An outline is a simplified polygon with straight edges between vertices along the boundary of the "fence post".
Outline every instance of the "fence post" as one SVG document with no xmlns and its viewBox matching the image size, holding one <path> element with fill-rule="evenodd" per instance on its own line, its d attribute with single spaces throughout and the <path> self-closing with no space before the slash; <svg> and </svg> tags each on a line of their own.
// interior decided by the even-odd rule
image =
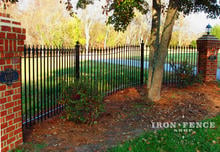
<svg viewBox="0 0 220 152">
<path fill-rule="evenodd" d="M 22 111 L 21 88 L 21 57 L 24 50 L 24 41 L 26 37 L 25 33 L 26 33 L 25 29 L 21 27 L 21 23 L 16 21 L 11 18 L 9 14 L 0 13 L 0 72 L 0 151 L 5 152 L 11 150 L 15 148 L 19 145 L 23 143 L 22 120 Z"/>
<path fill-rule="evenodd" d="M 79 54 L 80 46 L 78 41 L 77 40 L 75 47 L 76 52 L 75 57 L 75 77 L 78 81 L 79 77 Z"/>
<path fill-rule="evenodd" d="M 143 85 L 144 83 L 143 79 L 144 81 L 144 43 L 142 39 L 141 46 L 141 67 L 140 80 L 140 84 Z"/>
<path fill-rule="evenodd" d="M 203 82 L 213 81 L 216 81 L 217 65 L 217 60 L 218 50 L 220 47 L 220 40 L 212 35 L 208 34 L 206 35 L 204 35 L 197 40 L 197 46 L 199 54 L 198 59 L 198 73 L 201 74 Z"/>
</svg>

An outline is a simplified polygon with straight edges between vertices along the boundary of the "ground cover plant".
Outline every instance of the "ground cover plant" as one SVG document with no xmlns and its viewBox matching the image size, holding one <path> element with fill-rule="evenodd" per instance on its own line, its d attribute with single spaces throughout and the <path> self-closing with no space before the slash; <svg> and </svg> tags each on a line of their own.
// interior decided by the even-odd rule
<svg viewBox="0 0 220 152">
<path fill-rule="evenodd" d="M 62 90 L 60 104 L 64 104 L 65 106 L 65 113 L 63 117 L 64 117 L 68 120 L 75 121 L 73 122 L 80 123 L 84 123 L 93 124 L 100 116 L 104 111 L 103 96 L 100 95 L 96 86 L 90 90 L 89 83 L 83 83 L 79 81 L 76 81 L 69 84 L 68 83 L 64 83 Z"/>
<path fill-rule="evenodd" d="M 195 83 L 202 83 L 202 77 L 198 74 L 195 73 L 195 71 L 194 66 L 190 65 L 187 61 L 185 61 L 177 65 L 172 61 L 171 60 L 170 64 L 172 68 L 173 69 L 175 74 L 174 75 L 176 76 L 177 80 L 177 87 L 182 88 L 180 87 L 185 87 L 191 85 Z"/>
</svg>

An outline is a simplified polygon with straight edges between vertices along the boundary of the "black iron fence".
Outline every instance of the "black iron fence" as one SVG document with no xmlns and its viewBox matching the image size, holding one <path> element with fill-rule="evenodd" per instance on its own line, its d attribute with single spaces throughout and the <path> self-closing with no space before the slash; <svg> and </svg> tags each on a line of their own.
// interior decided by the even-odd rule
<svg viewBox="0 0 220 152">
<path fill-rule="evenodd" d="M 196 48 L 191 46 L 185 46 L 181 47 L 175 46 L 170 46 L 168 50 L 168 54 L 165 63 L 164 68 L 163 83 L 164 85 L 175 86 L 179 84 L 181 84 L 179 77 L 180 75 L 176 73 L 180 71 L 176 71 L 181 65 L 186 64 L 188 68 L 187 69 L 192 71 L 195 74 L 193 75 L 197 75 L 197 67 L 198 53 Z M 183 71 L 182 75 L 185 72 L 190 72 L 188 71 Z M 184 70 L 186 70 L 185 68 Z"/>
<path fill-rule="evenodd" d="M 63 105 L 58 104 L 58 98 L 60 97 L 60 93 L 63 81 L 69 81 L 71 76 L 72 78 L 74 74 L 72 70 L 74 67 L 74 57 L 75 59 L 74 49 L 64 48 L 40 47 L 30 47 L 30 46 L 24 49 L 24 55 L 21 59 L 22 63 L 21 64 L 22 70 L 21 74 L 22 80 L 22 102 L 23 120 L 23 124 L 27 126 L 27 125 L 31 125 L 36 122 L 47 118 L 57 114 L 62 111 Z"/>
<path fill-rule="evenodd" d="M 79 73 L 80 81 L 90 84 L 91 89 L 96 84 L 101 94 L 110 94 L 119 90 L 129 87 L 133 86 L 137 86 L 143 84 L 143 78 L 144 72 L 143 68 L 144 64 L 144 61 L 141 62 L 141 50 L 139 45 L 133 46 L 120 46 L 109 48 L 103 49 L 105 48 L 91 48 L 87 50 L 84 48 L 80 49 L 80 54 Z"/>
<path fill-rule="evenodd" d="M 77 44 L 75 48 L 72 49 L 68 48 L 39 47 L 28 47 L 24 49 L 24 55 L 22 58 L 22 86 L 23 118 L 23 124 L 27 126 L 31 125 L 37 121 L 41 121 L 57 114 L 62 111 L 64 105 L 59 104 L 60 92 L 63 85 L 64 81 L 69 82 L 77 79 L 85 83 L 88 83 L 88 87 L 97 87 L 100 93 L 104 95 L 108 95 L 122 89 L 135 86 L 139 86 L 147 83 L 149 63 L 149 47 L 146 47 L 143 43 L 140 45 L 120 46 L 108 48 L 90 48 L 87 50 Z M 193 66 L 196 74 L 197 60 L 197 52 L 196 48 L 188 47 L 170 47 L 164 68 L 164 72 L 163 83 L 166 85 L 175 85 L 178 81 L 174 71 L 170 65 L 171 61 L 177 65 L 185 61 L 189 64 Z"/>
</svg>

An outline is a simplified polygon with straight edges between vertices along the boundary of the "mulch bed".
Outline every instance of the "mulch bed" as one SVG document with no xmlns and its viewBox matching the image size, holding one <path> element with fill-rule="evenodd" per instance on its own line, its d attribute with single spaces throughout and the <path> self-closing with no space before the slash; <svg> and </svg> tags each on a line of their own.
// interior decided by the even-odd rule
<svg viewBox="0 0 220 152">
<path fill-rule="evenodd" d="M 170 122 L 175 121 L 179 122 L 186 121 L 198 121 L 215 116 L 220 112 L 220 89 L 215 82 L 201 85 L 197 84 L 183 89 L 173 88 L 162 88 L 161 100 L 155 103 L 149 102 L 145 97 L 146 87 L 138 88 L 129 88 L 105 98 L 105 107 L 106 111 L 97 122 L 97 124 L 91 126 L 84 124 L 76 124 L 61 118 L 62 114 L 37 124 L 29 129 L 25 129 L 24 138 L 25 144 L 20 148 L 24 148 L 30 151 L 35 151 L 28 143 L 39 144 L 47 144 L 41 151 L 75 151 L 79 152 L 90 151 L 88 152 L 97 151 L 104 151 L 108 148 L 133 138 L 143 133 L 144 131 L 151 130 L 151 121 L 158 122 Z"/>
</svg>

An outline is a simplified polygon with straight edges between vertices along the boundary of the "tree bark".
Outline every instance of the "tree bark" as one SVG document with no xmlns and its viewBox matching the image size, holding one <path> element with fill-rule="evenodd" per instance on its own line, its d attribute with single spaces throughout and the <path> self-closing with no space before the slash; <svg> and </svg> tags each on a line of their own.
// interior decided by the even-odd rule
<svg viewBox="0 0 220 152">
<path fill-rule="evenodd" d="M 110 28 L 111 27 L 107 26 L 106 34 L 105 34 L 104 47 L 105 49 L 107 46 L 107 42 Z"/>
<path fill-rule="evenodd" d="M 159 47 L 157 51 L 154 56 L 156 61 L 153 68 L 151 85 L 148 92 L 148 98 L 152 101 L 157 101 L 160 99 L 160 95 L 163 77 L 163 69 L 166 57 L 167 57 L 168 51 L 168 47 L 171 39 L 173 27 L 177 18 L 177 10 L 174 6 L 174 2 L 172 1 L 171 0 L 169 5 L 163 30 Z"/>
<path fill-rule="evenodd" d="M 161 11 L 161 0 L 153 0 L 152 11 L 152 25 L 151 30 L 150 41 L 149 46 L 150 44 L 149 60 L 149 64 L 148 77 L 147 88 L 149 89 L 151 87 L 153 71 L 153 66 L 155 62 L 154 54 L 157 49 L 159 48 L 160 30 Z"/>
<path fill-rule="evenodd" d="M 86 52 L 90 51 L 89 50 L 90 36 L 90 31 L 92 23 L 92 22 L 89 18 L 87 22 L 86 20 L 85 26 L 85 30 L 84 30 L 86 38 Z"/>
</svg>

